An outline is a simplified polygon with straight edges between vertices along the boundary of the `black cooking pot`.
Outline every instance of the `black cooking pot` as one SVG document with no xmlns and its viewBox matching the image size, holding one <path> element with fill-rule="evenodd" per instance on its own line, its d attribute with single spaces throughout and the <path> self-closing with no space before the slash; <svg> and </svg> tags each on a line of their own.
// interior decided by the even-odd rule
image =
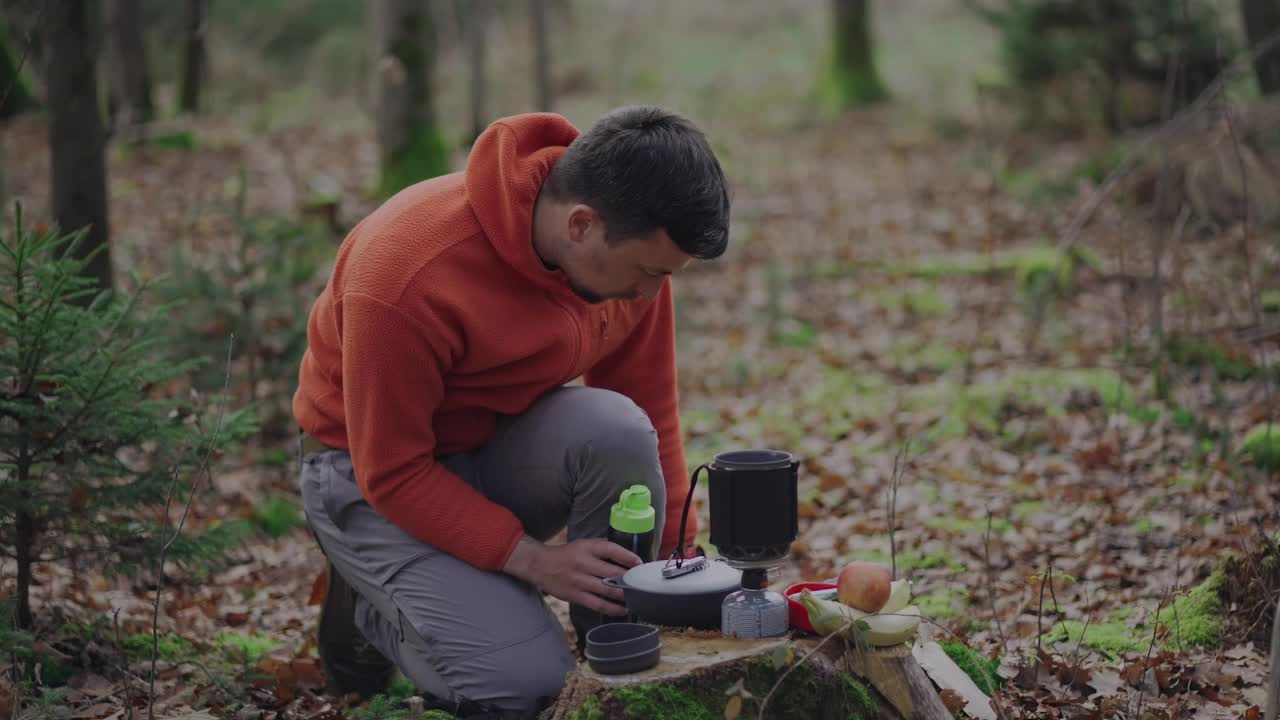
<svg viewBox="0 0 1280 720">
<path fill-rule="evenodd" d="M 674 560 L 653 561 L 632 568 L 623 575 L 605 578 L 604 582 L 610 586 L 623 589 L 626 609 L 641 621 L 653 624 L 701 629 L 719 629 L 721 624 L 721 605 L 725 596 L 740 589 L 742 573 L 723 562 L 702 557 L 683 561 L 682 572 L 674 577 L 664 577 L 664 568 L 670 573 L 675 567 Z M 691 565 L 701 569 L 690 570 Z"/>
</svg>

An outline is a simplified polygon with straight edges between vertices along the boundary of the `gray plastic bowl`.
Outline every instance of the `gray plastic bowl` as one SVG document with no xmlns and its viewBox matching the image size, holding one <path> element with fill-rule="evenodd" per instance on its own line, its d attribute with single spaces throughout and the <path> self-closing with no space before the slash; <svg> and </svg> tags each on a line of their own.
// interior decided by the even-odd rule
<svg viewBox="0 0 1280 720">
<path fill-rule="evenodd" d="M 595 627 L 588 632 L 584 653 L 592 669 L 601 674 L 622 674 L 642 671 L 657 665 L 661 654 L 661 641 L 656 626 L 640 623 L 609 623 Z"/>
</svg>

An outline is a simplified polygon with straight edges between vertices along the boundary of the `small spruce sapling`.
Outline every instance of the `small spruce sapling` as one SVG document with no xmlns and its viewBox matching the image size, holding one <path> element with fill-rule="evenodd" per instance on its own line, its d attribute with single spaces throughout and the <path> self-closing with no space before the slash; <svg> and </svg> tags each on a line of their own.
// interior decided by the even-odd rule
<svg viewBox="0 0 1280 720">
<path fill-rule="evenodd" d="M 84 232 L 34 231 L 23 226 L 19 206 L 12 233 L 0 233 L 0 553 L 17 562 L 15 625 L 22 630 L 33 626 L 30 592 L 34 564 L 68 560 L 102 563 L 108 572 L 130 572 L 153 566 L 166 525 L 161 509 L 170 486 L 191 487 L 199 460 L 210 447 L 221 448 L 254 432 L 255 419 L 248 412 L 227 412 L 216 437 L 210 437 L 207 409 L 197 393 L 172 398 L 200 361 L 174 361 L 165 356 L 162 309 L 146 310 L 140 299 L 153 283 L 135 281 L 138 290 L 127 295 L 99 290 L 85 271 L 90 258 L 76 259 L 73 250 Z M 213 530 L 199 537 L 189 532 L 170 549 L 170 559 L 190 567 L 214 568 L 235 536 Z"/>
</svg>

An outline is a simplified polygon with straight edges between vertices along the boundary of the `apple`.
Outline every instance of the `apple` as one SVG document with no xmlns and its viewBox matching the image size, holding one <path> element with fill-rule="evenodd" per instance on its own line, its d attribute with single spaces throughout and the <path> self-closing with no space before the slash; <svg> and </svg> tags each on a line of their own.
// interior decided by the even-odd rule
<svg viewBox="0 0 1280 720">
<path fill-rule="evenodd" d="M 837 595 L 839 600 L 846 605 L 867 613 L 875 613 L 885 606 L 891 594 L 891 575 L 887 568 L 879 564 L 865 561 L 855 561 L 847 564 L 839 574 L 837 582 Z"/>
</svg>

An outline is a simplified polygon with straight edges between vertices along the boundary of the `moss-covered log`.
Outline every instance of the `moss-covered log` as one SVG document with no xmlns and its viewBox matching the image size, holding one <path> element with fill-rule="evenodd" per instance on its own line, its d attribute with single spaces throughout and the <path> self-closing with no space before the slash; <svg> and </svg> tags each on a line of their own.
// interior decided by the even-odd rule
<svg viewBox="0 0 1280 720">
<path fill-rule="evenodd" d="M 841 641 L 830 642 L 805 659 L 820 643 L 812 637 L 732 641 L 710 633 L 662 631 L 662 659 L 656 667 L 640 673 L 612 676 L 597 674 L 584 664 L 572 676 L 555 704 L 543 716 L 549 720 L 603 720 L 662 717 L 696 720 L 716 720 L 739 713 L 737 717 L 756 718 L 767 698 L 764 717 L 791 720 L 907 718 L 952 718 L 907 645 L 864 651 L 848 647 Z"/>
</svg>

